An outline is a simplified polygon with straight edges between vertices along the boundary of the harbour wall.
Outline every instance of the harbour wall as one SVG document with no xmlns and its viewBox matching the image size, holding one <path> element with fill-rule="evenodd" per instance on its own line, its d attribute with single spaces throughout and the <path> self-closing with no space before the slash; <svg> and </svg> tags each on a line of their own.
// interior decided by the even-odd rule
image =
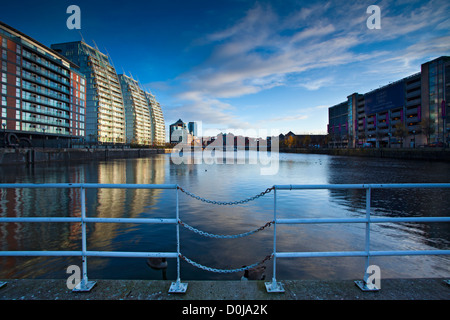
<svg viewBox="0 0 450 320">
<path fill-rule="evenodd" d="M 73 149 L 33 149 L 25 148 L 7 149 L 0 149 L 0 165 L 6 165 L 29 164 L 56 161 L 78 161 L 101 160 L 135 158 L 145 157 L 149 155 L 171 153 L 171 149 L 158 148 L 152 149 L 91 149 L 87 148 Z"/>
<path fill-rule="evenodd" d="M 170 148 L 140 149 L 94 149 L 90 148 L 64 149 L 15 148 L 4 148 L 0 150 L 0 165 L 6 165 L 29 164 L 56 161 L 80 161 L 99 160 L 120 159 L 145 157 L 150 155 L 170 153 L 174 150 Z M 316 149 L 304 148 L 280 148 L 279 153 L 322 154 L 340 156 L 345 156 L 368 157 L 436 161 L 450 161 L 450 149 L 438 148 L 397 149 L 376 148 L 358 149 L 338 149 L 320 148 Z"/>
<path fill-rule="evenodd" d="M 450 149 L 438 148 L 410 148 L 406 149 L 400 148 L 378 148 L 356 149 L 348 149 L 342 148 L 338 149 L 324 148 L 313 149 L 303 148 L 280 148 L 279 152 L 290 153 L 317 154 L 323 154 L 341 156 L 373 157 L 378 158 L 391 158 L 395 159 L 418 160 L 441 161 L 450 161 Z"/>
</svg>

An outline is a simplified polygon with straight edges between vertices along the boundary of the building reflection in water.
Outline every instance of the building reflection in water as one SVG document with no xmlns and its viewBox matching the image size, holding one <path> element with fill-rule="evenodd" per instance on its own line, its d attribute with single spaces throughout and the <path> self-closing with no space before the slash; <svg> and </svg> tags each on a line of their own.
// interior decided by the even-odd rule
<svg viewBox="0 0 450 320">
<path fill-rule="evenodd" d="M 420 161 L 402 161 L 386 159 L 356 158 L 350 164 L 345 157 L 335 157 L 333 161 L 328 162 L 328 183 L 332 184 L 363 183 L 436 183 L 447 182 L 449 171 L 448 164 L 440 163 L 431 163 Z M 389 217 L 431 217 L 448 216 L 448 209 L 450 205 L 450 189 L 374 189 L 371 193 L 371 216 Z M 450 230 L 446 224 L 440 223 L 382 223 L 371 225 L 371 250 L 427 250 L 440 249 L 447 250 L 450 245 Z M 418 256 L 414 257 L 386 257 L 372 258 L 373 265 L 377 263 L 384 266 L 385 275 L 407 277 L 414 274 L 418 269 L 427 270 L 425 274 L 431 275 L 447 270 L 448 258 L 444 256 Z M 344 215 L 348 217 L 364 217 L 366 213 L 366 190 L 329 190 L 331 204 L 336 208 L 345 209 Z M 404 266 L 401 271 L 397 270 L 399 265 Z"/>
<path fill-rule="evenodd" d="M 224 201 L 236 201 L 258 194 L 274 184 L 312 184 L 448 182 L 450 166 L 445 163 L 434 163 L 430 167 L 424 162 L 318 155 L 280 154 L 279 173 L 275 176 L 262 176 L 258 165 L 249 164 L 215 165 L 191 162 L 178 165 L 171 163 L 168 154 L 146 158 L 72 164 L 56 163 L 26 167 L 0 168 L 2 182 L 64 182 L 160 184 L 177 184 L 193 193 L 208 199 Z M 178 191 L 180 204 L 180 217 L 186 223 L 208 233 L 229 235 L 243 233 L 263 225 L 273 218 L 273 193 L 248 203 L 232 207 L 206 204 Z M 222 269 L 238 268 L 260 261 L 273 251 L 273 228 L 268 229 L 245 238 L 235 239 L 217 239 L 205 238 L 181 227 L 181 251 L 189 258 L 204 265 Z M 175 218 L 175 191 L 171 190 L 88 189 L 86 193 L 87 215 L 91 217 Z M 365 192 L 361 190 L 290 190 L 277 193 L 277 217 L 282 218 L 310 218 L 365 217 Z M 175 225 L 148 224 L 88 224 L 88 250 L 170 252 L 176 251 Z M 365 224 L 277 225 L 277 250 L 281 252 L 302 251 L 331 251 L 364 250 Z M 80 193 L 78 189 L 32 189 L 14 190 L 0 190 L 0 216 L 80 216 Z M 34 224 L 1 223 L 0 228 L 1 250 L 81 250 L 80 225 L 76 223 Z M 447 215 L 450 203 L 450 191 L 433 190 L 374 190 L 372 196 L 373 215 L 386 216 Z M 387 224 L 373 225 L 371 229 L 372 250 L 426 249 L 430 248 L 449 249 L 449 228 L 444 224 L 425 224 Z M 364 258 L 339 258 L 277 259 L 277 279 L 356 279 L 363 276 Z M 147 266 L 146 259 L 126 258 L 88 258 L 89 278 L 144 279 L 176 278 L 176 262 L 169 258 L 167 270 L 154 270 Z M 0 278 L 42 277 L 67 278 L 65 271 L 69 264 L 81 264 L 80 258 L 28 258 L 0 257 Z M 384 277 L 435 276 L 448 275 L 448 257 L 388 257 L 370 260 L 375 264 L 379 263 Z M 205 272 L 182 261 L 182 279 L 240 279 L 240 275 Z M 266 263 L 268 276 L 271 272 L 271 261 Z"/>
<path fill-rule="evenodd" d="M 11 183 L 80 183 L 85 182 L 107 184 L 129 183 L 134 184 L 163 184 L 165 177 L 165 162 L 155 157 L 84 164 L 69 164 L 57 163 L 29 166 L 0 167 L 2 182 Z M 45 216 L 52 217 L 68 217 L 81 215 L 81 195 L 79 189 L 52 189 L 24 189 L 0 189 L 0 216 L 33 217 Z M 0 223 L 0 235 L 1 251 L 27 250 L 81 250 L 81 226 L 77 223 Z M 156 189 L 149 190 L 141 189 L 131 190 L 130 189 L 86 189 L 87 215 L 93 217 L 127 218 L 151 216 L 155 212 L 164 191 Z M 154 225 L 141 226 L 124 224 L 97 223 L 88 225 L 88 250 L 151 251 L 145 232 L 134 238 L 127 233 L 149 229 Z M 81 265 L 80 258 L 26 257 L 0 257 L 0 278 L 57 277 L 66 277 L 65 271 L 68 265 L 73 264 Z M 89 264 L 89 268 L 104 264 L 106 259 L 94 259 Z M 163 208 L 165 212 L 175 214 L 175 210 Z M 170 249 L 174 252 L 174 246 Z"/>
<path fill-rule="evenodd" d="M 113 251 L 175 251 L 174 236 L 175 227 L 171 225 L 138 224 L 96 223 L 89 225 L 88 241 L 90 250 Z M 174 197 L 169 194 L 171 190 L 151 189 L 119 189 L 104 188 L 97 190 L 88 190 L 87 197 L 88 211 L 91 216 L 110 218 L 132 218 L 161 217 L 161 212 L 158 207 L 161 197 Z M 99 163 L 96 180 L 101 184 L 165 184 L 165 162 L 150 158 L 123 160 L 104 163 Z M 101 269 L 106 264 L 113 269 L 127 268 L 128 259 L 90 258 L 89 267 L 95 269 Z M 175 210 L 169 210 L 164 204 L 162 208 L 168 217 L 175 218 Z M 165 229 L 167 230 L 163 239 L 154 233 Z M 145 266 L 145 262 L 140 259 L 130 258 L 136 261 L 138 266 Z M 128 272 L 133 273 L 130 269 Z"/>
</svg>

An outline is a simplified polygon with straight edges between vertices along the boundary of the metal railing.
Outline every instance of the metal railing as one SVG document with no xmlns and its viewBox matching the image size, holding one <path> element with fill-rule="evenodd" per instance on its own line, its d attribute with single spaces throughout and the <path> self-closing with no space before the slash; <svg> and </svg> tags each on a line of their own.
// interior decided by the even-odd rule
<svg viewBox="0 0 450 320">
<path fill-rule="evenodd" d="M 450 217 L 402 217 L 396 218 L 371 216 L 371 190 L 379 189 L 450 188 L 450 183 L 412 184 L 345 184 L 323 185 L 276 185 L 254 197 L 239 201 L 225 202 L 208 200 L 194 195 L 175 184 L 164 184 L 160 185 L 148 184 L 91 184 L 87 183 L 77 184 L 66 183 L 58 184 L 11 184 L 0 184 L 0 189 L 9 188 L 79 188 L 81 193 L 81 217 L 0 217 L 0 223 L 21 222 L 66 222 L 81 223 L 81 251 L 0 251 L 0 256 L 77 256 L 82 258 L 82 278 L 79 284 L 75 287 L 73 291 L 88 291 L 95 285 L 95 281 L 89 281 L 87 275 L 87 257 L 125 257 L 148 258 L 177 258 L 177 280 L 171 284 L 169 292 L 182 293 L 187 290 L 187 283 L 182 283 L 180 275 L 180 258 L 202 269 L 215 272 L 234 272 L 247 270 L 260 264 L 273 257 L 273 274 L 272 281 L 265 283 L 267 292 L 285 292 L 282 283 L 276 280 L 276 268 L 277 258 L 328 257 L 366 257 L 366 269 L 363 281 L 355 281 L 362 290 L 378 289 L 371 287 L 367 287 L 367 269 L 370 264 L 370 257 L 381 256 L 430 255 L 450 255 L 450 250 L 414 250 L 374 251 L 370 250 L 370 227 L 372 223 L 437 222 L 450 222 Z M 182 255 L 180 251 L 180 236 L 179 227 L 182 226 L 206 236 L 220 238 L 234 238 L 246 236 L 262 230 L 273 224 L 273 252 L 259 263 L 239 269 L 228 270 L 209 268 L 196 263 Z M 246 233 L 230 236 L 220 236 L 206 233 L 187 225 L 180 220 L 179 213 L 179 190 L 196 199 L 210 204 L 227 205 L 233 205 L 255 200 L 274 190 L 273 220 L 268 222 L 264 226 Z M 169 189 L 174 190 L 176 197 L 175 218 L 95 218 L 86 216 L 86 189 L 99 189 L 101 188 L 132 189 Z M 289 190 L 307 190 L 310 189 L 339 189 L 343 190 L 354 189 L 366 189 L 366 195 L 365 218 L 301 218 L 281 219 L 277 217 L 277 192 Z M 176 252 L 134 252 L 112 251 L 95 251 L 87 250 L 87 238 L 86 223 L 111 223 L 176 224 Z M 362 223 L 366 224 L 365 233 L 365 250 L 361 251 L 296 252 L 277 252 L 276 242 L 277 236 L 277 224 L 340 224 L 342 223 Z"/>
<path fill-rule="evenodd" d="M 282 284 L 276 281 L 276 258 L 324 257 L 366 257 L 366 266 L 363 281 L 354 281 L 363 291 L 379 290 L 375 287 L 366 285 L 369 275 L 367 271 L 370 264 L 370 256 L 394 256 L 417 255 L 450 255 L 450 250 L 420 250 L 374 251 L 370 250 L 370 231 L 371 223 L 376 223 L 429 222 L 450 222 L 450 217 L 402 217 L 398 218 L 376 217 L 371 217 L 371 190 L 376 189 L 406 189 L 429 188 L 450 188 L 450 183 L 434 183 L 429 184 L 345 184 L 323 185 L 274 185 L 274 221 L 273 260 L 273 278 L 271 283 L 267 281 L 266 286 L 268 292 L 284 292 Z M 339 189 L 343 190 L 356 189 L 366 189 L 366 204 L 365 209 L 366 213 L 364 218 L 318 218 L 296 219 L 277 219 L 277 190 L 308 190 L 310 189 Z M 325 223 L 335 224 L 344 223 L 363 223 L 366 225 L 365 232 L 365 251 L 342 251 L 320 252 L 277 252 L 276 247 L 276 224 L 323 224 Z"/>
<path fill-rule="evenodd" d="M 0 256 L 77 256 L 82 257 L 82 278 L 80 282 L 74 289 L 74 291 L 90 291 L 95 284 L 95 281 L 88 281 L 87 272 L 87 257 L 111 257 L 158 258 L 177 258 L 177 281 L 173 283 L 170 288 L 170 292 L 186 292 L 187 285 L 180 282 L 180 265 L 179 261 L 180 257 L 178 196 L 178 186 L 173 184 L 162 185 L 144 184 L 78 184 L 61 184 L 0 184 L 0 188 L 76 188 L 80 189 L 81 195 L 81 217 L 4 217 L 0 218 L 0 223 L 15 222 L 68 222 L 81 223 L 81 237 L 82 247 L 80 251 L 0 251 Z M 93 189 L 105 188 L 128 189 L 173 189 L 176 194 L 176 207 L 175 218 L 171 219 L 153 218 L 92 218 L 86 216 L 86 189 Z M 131 252 L 109 251 L 93 251 L 87 250 L 87 238 L 86 223 L 111 223 L 176 224 L 176 234 L 177 252 Z"/>
</svg>

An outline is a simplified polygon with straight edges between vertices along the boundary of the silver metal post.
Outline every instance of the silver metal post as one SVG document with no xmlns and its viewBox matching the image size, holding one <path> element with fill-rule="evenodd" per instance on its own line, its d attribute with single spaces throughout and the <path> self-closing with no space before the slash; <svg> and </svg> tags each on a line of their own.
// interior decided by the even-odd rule
<svg viewBox="0 0 450 320">
<path fill-rule="evenodd" d="M 276 238 L 277 220 L 276 222 L 277 217 L 276 213 L 277 209 L 276 204 L 276 188 L 274 191 L 274 226 L 273 245 L 273 282 L 275 281 L 276 277 Z"/>
<path fill-rule="evenodd" d="M 85 189 L 82 187 L 80 187 L 81 197 L 81 216 L 82 220 L 81 224 L 82 228 L 82 277 L 81 282 L 77 285 L 75 287 L 72 291 L 77 292 L 88 292 L 95 286 L 96 282 L 94 281 L 88 281 L 87 272 L 87 258 L 86 254 L 87 250 L 86 231 L 86 223 L 85 219 L 86 219 Z"/>
<path fill-rule="evenodd" d="M 179 201 L 178 188 L 179 187 L 175 188 L 176 198 L 176 218 L 177 222 L 176 226 L 177 250 L 177 278 L 176 282 L 172 282 L 171 287 L 170 285 L 169 292 L 172 293 L 185 293 L 187 289 L 188 284 L 186 283 L 181 283 L 180 276 L 180 249 L 179 222 L 180 222 L 179 217 Z"/>
<path fill-rule="evenodd" d="M 371 189 L 370 187 L 366 189 L 366 228 L 365 237 L 366 235 L 365 242 L 365 250 L 367 254 L 364 281 L 368 280 L 367 279 L 367 268 L 369 267 L 370 263 L 370 228 L 371 208 Z"/>
<path fill-rule="evenodd" d="M 355 281 L 355 284 L 363 291 L 378 291 L 379 289 L 372 285 L 368 285 L 367 280 L 368 282 L 369 275 L 367 271 L 370 265 L 370 231 L 371 209 L 371 188 L 367 186 L 366 191 L 366 220 L 365 241 L 365 245 L 366 261 L 364 274 L 363 281 Z"/>
<path fill-rule="evenodd" d="M 267 282 L 265 283 L 266 289 L 268 293 L 281 292 L 285 292 L 285 291 L 281 282 L 277 282 L 276 279 L 276 236 L 277 216 L 276 211 L 277 213 L 276 200 L 276 188 L 274 188 L 274 222 L 273 249 L 273 275 L 272 282 Z"/>
</svg>

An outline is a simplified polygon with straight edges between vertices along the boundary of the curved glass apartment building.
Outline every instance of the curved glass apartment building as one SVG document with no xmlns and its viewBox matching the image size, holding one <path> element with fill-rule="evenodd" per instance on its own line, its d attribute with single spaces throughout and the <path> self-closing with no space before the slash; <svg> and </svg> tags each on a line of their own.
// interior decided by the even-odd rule
<svg viewBox="0 0 450 320">
<path fill-rule="evenodd" d="M 126 143 L 125 111 L 121 88 L 118 76 L 115 69 L 110 62 L 107 55 L 104 54 L 82 41 L 52 44 L 51 48 L 76 64 L 80 67 L 80 72 L 85 75 L 87 84 L 86 87 L 86 137 L 89 142 L 104 143 Z"/>
<path fill-rule="evenodd" d="M 150 110 L 149 104 L 146 98 L 145 92 L 140 87 L 137 81 L 130 77 L 122 74 L 118 75 L 121 86 L 126 113 L 126 137 L 127 143 L 142 145 L 151 145 L 153 141 L 152 136 L 152 130 Z"/>
<path fill-rule="evenodd" d="M 148 92 L 144 92 L 146 97 L 149 105 L 151 115 L 152 123 L 152 143 L 155 145 L 165 145 L 166 141 L 165 123 L 163 113 L 160 104 L 156 99 L 154 95 Z"/>
</svg>

